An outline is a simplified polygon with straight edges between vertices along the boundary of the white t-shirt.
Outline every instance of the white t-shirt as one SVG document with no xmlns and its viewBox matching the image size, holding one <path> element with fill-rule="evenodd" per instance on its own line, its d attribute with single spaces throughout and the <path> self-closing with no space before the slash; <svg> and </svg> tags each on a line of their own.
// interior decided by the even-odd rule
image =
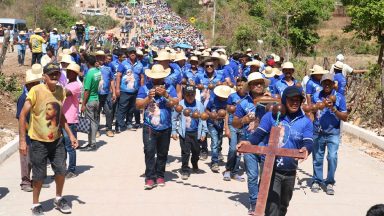
<svg viewBox="0 0 384 216">
<path fill-rule="evenodd" d="M 343 66 L 342 73 L 344 76 L 344 77 L 348 76 L 346 75 L 349 74 L 353 72 L 353 68 L 348 65 L 344 63 Z M 331 67 L 330 72 L 332 74 L 334 74 L 334 63 Z"/>
</svg>

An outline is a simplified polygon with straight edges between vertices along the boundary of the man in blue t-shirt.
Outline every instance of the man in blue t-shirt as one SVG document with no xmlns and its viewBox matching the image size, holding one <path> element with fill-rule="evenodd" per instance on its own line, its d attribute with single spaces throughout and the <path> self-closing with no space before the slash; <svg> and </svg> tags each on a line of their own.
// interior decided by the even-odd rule
<svg viewBox="0 0 384 216">
<path fill-rule="evenodd" d="M 290 62 L 285 62 L 282 67 L 283 77 L 282 79 L 277 81 L 275 84 L 273 92 L 277 95 L 282 96 L 284 90 L 289 86 L 295 86 L 298 81 L 292 76 L 295 70 L 294 65 Z"/>
<path fill-rule="evenodd" d="M 287 109 L 286 114 L 277 119 L 277 116 L 271 112 L 266 113 L 262 118 L 258 127 L 255 132 L 251 135 L 249 141 L 241 141 L 238 145 L 238 147 L 249 144 L 258 145 L 265 139 L 269 139 L 269 135 L 273 126 L 281 127 L 280 128 L 279 148 L 297 149 L 306 155 L 305 160 L 311 152 L 313 147 L 313 125 L 310 119 L 305 115 L 301 109 L 301 105 L 305 98 L 300 88 L 295 86 L 291 86 L 286 88 L 283 92 L 281 101 L 283 106 Z M 293 194 L 295 184 L 296 174 L 298 163 L 294 158 L 284 157 L 276 157 L 273 171 L 271 181 L 265 214 L 267 216 L 286 215 L 288 206 Z"/>
<path fill-rule="evenodd" d="M 169 100 L 177 100 L 177 96 L 175 88 L 171 85 L 165 83 L 164 79 L 170 74 L 170 69 L 164 69 L 162 65 L 158 64 L 153 66 L 151 70 L 146 69 L 145 74 L 149 79 L 145 85 L 141 86 L 137 95 L 136 104 L 136 109 L 144 109 L 143 141 L 144 145 L 145 163 L 146 167 L 145 172 L 145 182 L 144 189 L 148 190 L 158 186 L 165 186 L 165 181 L 164 179 L 166 162 L 167 160 L 171 134 L 172 124 L 171 120 L 172 110 L 173 109 L 166 105 Z"/>
<path fill-rule="evenodd" d="M 54 55 L 57 56 L 59 47 L 60 47 L 61 39 L 60 34 L 59 36 L 57 28 L 55 28 L 54 28 L 51 33 L 50 31 L 49 40 L 49 45 L 54 48 Z"/>
<path fill-rule="evenodd" d="M 325 108 L 316 112 L 315 119 L 313 123 L 314 127 L 314 139 L 313 162 L 313 168 L 314 172 L 313 177 L 313 182 L 311 190 L 316 193 L 320 190 L 320 185 L 326 185 L 326 193 L 329 195 L 334 195 L 333 185 L 335 184 L 335 173 L 337 165 L 337 154 L 340 141 L 340 127 L 341 121 L 346 121 L 348 117 L 345 98 L 342 94 L 333 90 L 334 84 L 334 74 L 324 74 L 321 80 L 322 91 L 316 93 L 313 97 L 313 103 L 321 102 L 325 103 Z M 328 172 L 326 180 L 323 179 L 323 162 L 326 147 L 328 151 L 327 159 L 328 163 Z"/>
<path fill-rule="evenodd" d="M 99 126 L 98 129 L 100 131 L 100 118 L 101 108 L 104 111 L 106 119 L 106 127 L 107 129 L 106 134 L 109 138 L 114 136 L 112 129 L 113 116 L 112 113 L 112 105 L 116 99 L 115 86 L 115 82 L 113 78 L 113 73 L 111 69 L 107 64 L 107 61 L 105 61 L 106 56 L 103 51 L 98 51 L 95 56 L 100 66 L 99 68 L 101 73 L 101 79 L 99 83 L 99 92 L 98 90 L 99 98 L 99 105 L 98 116 L 97 121 Z M 100 136 L 99 131 L 98 132 L 96 137 Z"/>
<path fill-rule="evenodd" d="M 320 81 L 323 75 L 330 72 L 323 69 L 324 68 L 318 65 L 314 65 L 312 69 L 310 69 L 311 72 L 309 81 L 307 83 L 305 88 L 306 98 L 308 104 L 311 104 L 312 100 L 312 96 L 317 92 L 321 91 L 322 90 L 322 86 L 320 85 Z"/>
<path fill-rule="evenodd" d="M 144 78 L 143 67 L 141 63 L 137 61 L 136 52 L 136 48 L 131 47 L 126 51 L 127 59 L 119 65 L 117 74 L 116 79 L 116 96 L 119 97 L 118 108 L 117 114 L 118 132 L 126 130 L 135 130 L 138 128 L 133 125 L 132 121 L 135 110 L 135 101 L 137 96 L 138 90 L 144 83 Z M 140 116 L 135 116 L 136 125 L 140 123 Z"/>
</svg>

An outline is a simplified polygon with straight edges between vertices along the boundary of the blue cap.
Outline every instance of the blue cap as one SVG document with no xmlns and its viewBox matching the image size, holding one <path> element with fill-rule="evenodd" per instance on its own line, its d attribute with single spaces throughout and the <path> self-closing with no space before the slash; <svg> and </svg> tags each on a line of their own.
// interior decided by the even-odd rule
<svg viewBox="0 0 384 216">
<path fill-rule="evenodd" d="M 283 92 L 282 99 L 281 98 L 282 104 L 286 105 L 286 98 L 288 97 L 301 96 L 302 100 L 302 102 L 305 98 L 303 94 L 302 95 L 302 91 L 301 88 L 300 88 L 296 86 L 290 86 L 286 88 Z"/>
</svg>

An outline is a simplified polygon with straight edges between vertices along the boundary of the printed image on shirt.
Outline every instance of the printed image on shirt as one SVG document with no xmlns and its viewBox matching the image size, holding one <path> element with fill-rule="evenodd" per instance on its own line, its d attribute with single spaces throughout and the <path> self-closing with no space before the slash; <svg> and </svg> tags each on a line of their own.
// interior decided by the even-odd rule
<svg viewBox="0 0 384 216">
<path fill-rule="evenodd" d="M 160 110 L 159 106 L 155 103 L 151 102 L 148 106 L 146 112 L 149 114 L 147 115 L 150 119 L 150 121 L 153 126 L 159 126 L 160 124 L 160 118 L 161 118 L 160 114 Z"/>
<path fill-rule="evenodd" d="M 134 89 L 135 79 L 134 75 L 132 71 L 127 71 L 127 72 L 123 77 L 123 79 L 122 77 L 124 83 L 126 83 L 127 88 L 130 89 Z"/>
<path fill-rule="evenodd" d="M 105 88 L 104 83 L 105 82 L 103 76 L 100 76 L 100 79 L 98 89 L 99 92 L 105 92 Z"/>
<path fill-rule="evenodd" d="M 192 120 L 193 119 L 189 116 L 187 116 L 186 118 L 185 116 L 186 128 L 191 128 Z"/>
<path fill-rule="evenodd" d="M 49 140 L 53 140 L 54 138 L 54 133 L 56 133 L 60 124 L 60 110 L 61 108 L 59 103 L 55 102 L 50 102 L 46 104 L 45 119 L 47 122 L 47 127 L 49 130 L 48 136 L 47 137 Z"/>
</svg>

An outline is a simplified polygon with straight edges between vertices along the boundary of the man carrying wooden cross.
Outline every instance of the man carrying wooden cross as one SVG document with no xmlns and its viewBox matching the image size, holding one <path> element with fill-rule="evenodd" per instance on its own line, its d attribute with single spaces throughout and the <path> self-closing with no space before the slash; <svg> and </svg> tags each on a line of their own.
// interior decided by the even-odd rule
<svg viewBox="0 0 384 216">
<path fill-rule="evenodd" d="M 251 136 L 249 140 L 240 142 L 237 147 L 239 152 L 249 152 L 261 154 L 266 154 L 263 170 L 263 175 L 261 179 L 260 190 L 256 207 L 255 215 L 264 215 L 264 208 L 266 216 L 282 216 L 286 215 L 288 206 L 293 194 L 295 182 L 296 170 L 299 163 L 293 157 L 306 159 L 312 150 L 313 146 L 313 125 L 309 118 L 304 114 L 300 107 L 304 100 L 301 90 L 295 86 L 290 86 L 283 91 L 282 100 L 282 110 L 286 109 L 286 114 L 281 110 L 281 115 L 270 112 L 263 116 L 257 129 Z M 257 145 L 266 137 L 272 133 L 268 143 L 268 147 L 261 148 L 254 151 L 247 147 L 251 144 Z M 263 196 L 263 186 L 269 188 L 268 197 L 267 202 L 265 207 L 265 200 Z M 266 173 L 271 173 L 272 177 L 270 179 L 271 183 L 269 187 L 269 180 Z M 285 157 L 278 156 L 283 154 Z"/>
</svg>

